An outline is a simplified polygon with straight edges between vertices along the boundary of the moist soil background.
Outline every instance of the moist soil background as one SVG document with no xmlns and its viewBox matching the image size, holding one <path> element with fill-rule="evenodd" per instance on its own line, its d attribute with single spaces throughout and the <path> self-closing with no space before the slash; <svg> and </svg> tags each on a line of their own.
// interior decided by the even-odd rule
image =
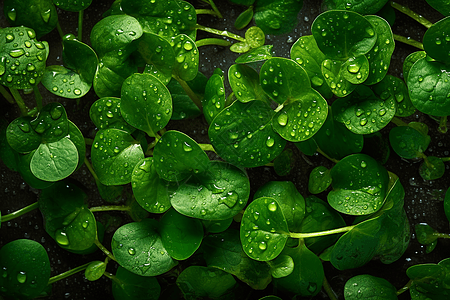
<svg viewBox="0 0 450 300">
<path fill-rule="evenodd" d="M 442 202 L 450 181 L 449 164 L 443 177 L 433 181 L 424 181 L 418 174 L 419 163 L 400 159 L 392 150 L 385 168 L 398 175 L 405 190 L 405 209 L 411 224 L 411 242 L 405 254 L 393 264 L 385 265 L 378 261 L 373 261 L 361 268 L 344 271 L 336 271 L 329 262 L 324 263 L 326 278 L 341 300 L 343 297 L 343 286 L 348 279 L 359 274 L 369 274 L 387 279 L 398 289 L 408 282 L 405 272 L 409 266 L 421 263 L 436 263 L 448 256 L 449 240 L 441 239 L 433 252 L 426 254 L 424 247 L 419 244 L 414 236 L 414 225 L 418 223 L 426 223 L 441 232 L 450 232 L 449 223 L 445 216 Z M 42 217 L 39 211 L 34 211 L 12 221 L 3 223 L 0 232 L 0 247 L 13 240 L 23 238 L 32 239 L 41 243 L 49 253 L 53 276 L 93 260 L 104 260 L 105 256 L 99 251 L 86 256 L 72 254 L 60 248 L 56 243 L 44 230 Z M 291 147 L 295 155 L 295 165 L 288 176 L 279 177 L 270 166 L 247 169 L 253 193 L 262 185 L 273 180 L 291 180 L 304 197 L 309 195 L 307 184 L 310 172 L 315 166 L 323 165 L 329 168 L 334 164 L 319 155 L 305 157 L 295 147 Z M 18 173 L 11 171 L 0 161 L 0 211 L 4 215 L 37 201 L 40 191 L 29 187 L 21 178 Z M 110 280 L 104 277 L 94 282 L 87 281 L 82 272 L 55 283 L 51 295 L 45 299 L 112 299 Z M 288 34 L 266 37 L 266 44 L 273 44 L 275 55 L 281 57 L 289 57 L 290 46 L 301 36 L 311 34 L 310 27 L 316 16 L 321 12 L 320 1 L 312 0 L 304 0 L 304 5 L 298 16 L 298 26 Z M 44 104 L 59 101 L 65 106 L 68 116 L 80 129 L 85 137 L 94 138 L 96 128 L 89 118 L 89 108 L 98 98 L 92 90 L 78 102 L 59 98 L 48 92 L 41 84 L 39 87 L 44 99 Z M 226 71 L 238 56 L 227 48 L 212 46 L 200 47 L 200 71 L 209 77 L 218 66 Z M 449 134 L 442 134 L 437 131 L 438 123 L 423 113 L 415 113 L 404 121 L 425 122 L 429 127 L 430 145 L 425 154 L 440 157 L 449 156 L 450 142 Z M 203 25 L 244 35 L 245 31 L 236 31 L 233 25 L 235 18 L 246 8 L 234 5 L 225 0 L 214 0 L 225 18 L 221 20 L 207 15 L 198 16 L 198 23 Z M 201 116 L 193 120 L 171 121 L 166 128 L 183 131 L 199 143 L 209 143 L 207 132 L 208 126 L 204 118 Z M 100 20 L 103 13 L 109 8 L 113 0 L 96 0 L 85 12 L 83 31 L 83 42 L 90 44 L 89 34 L 94 24 Z M 426 29 L 407 16 L 397 12 L 396 22 L 392 27 L 394 33 L 420 41 Z M 88 194 L 90 207 L 104 204 L 97 191 L 95 183 L 88 169 L 84 166 L 71 176 L 82 183 Z M 388 73 L 402 78 L 402 64 L 407 55 L 417 49 L 397 42 Z M 440 20 L 443 16 L 430 7 L 425 0 L 404 0 L 399 2 L 433 22 Z M 47 65 L 62 64 L 60 37 L 55 30 L 40 39 L 50 42 L 50 52 Z M 161 275 L 160 280 L 163 289 L 160 299 L 182 299 L 181 293 L 174 287 L 175 277 Z M 64 33 L 76 33 L 78 14 L 58 10 L 59 20 Z M 20 114 L 17 107 L 10 104 L 0 95 L 0 104 L 3 117 L 10 122 Z M 253 291 L 242 284 L 242 299 L 256 299 L 276 292 L 271 284 L 265 291 Z M 107 213 L 123 223 L 131 220 L 123 213 Z M 105 233 L 104 245 L 110 249 L 110 242 L 114 229 Z M 24 100 L 31 106 L 35 105 L 33 95 L 25 95 Z M 3 13 L 0 17 L 0 28 L 9 26 Z M 197 8 L 205 8 L 203 2 L 196 0 L 189 0 Z M 95 213 L 98 220 L 105 221 L 107 217 L 106 213 Z M 314 299 L 328 299 L 327 295 L 321 291 Z M 114 273 L 117 266 L 110 262 L 107 271 Z M 409 292 L 400 295 L 399 299 L 410 299 Z M 199 38 L 216 36 L 199 32 Z M 319 197 L 326 201 L 326 193 L 321 193 Z M 290 299 L 288 295 L 278 295 L 284 299 Z M 386 135 L 391 126 L 381 132 Z M 0 10 L 3 11 L 3 1 L 0 1 Z M 227 93 L 231 91 L 228 84 Z"/>
</svg>

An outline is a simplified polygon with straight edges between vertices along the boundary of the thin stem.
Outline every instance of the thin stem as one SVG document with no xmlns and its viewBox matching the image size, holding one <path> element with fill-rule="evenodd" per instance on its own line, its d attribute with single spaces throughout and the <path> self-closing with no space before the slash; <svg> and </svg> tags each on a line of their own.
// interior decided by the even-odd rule
<svg viewBox="0 0 450 300">
<path fill-rule="evenodd" d="M 99 180 L 99 179 L 94 170 L 92 166 L 86 156 L 84 159 L 84 162 L 86 166 L 97 183 Z"/>
<path fill-rule="evenodd" d="M 429 28 L 434 24 L 423 17 L 423 16 L 416 13 L 408 8 L 393 1 L 392 0 L 391 5 L 392 7 L 405 14 L 417 21 L 419 23 L 427 28 Z"/>
<path fill-rule="evenodd" d="M 447 131 L 448 130 L 447 125 L 447 116 L 442 116 L 444 117 L 441 117 L 438 129 L 438 131 L 445 134 Z"/>
<path fill-rule="evenodd" d="M 209 0 L 209 2 L 211 6 L 216 13 L 216 14 L 219 18 L 223 18 L 222 14 L 220 12 L 215 4 L 213 0 Z"/>
<path fill-rule="evenodd" d="M 83 20 L 84 10 L 80 10 L 82 11 L 79 11 L 78 20 L 78 40 L 81 41 L 82 41 L 82 30 Z"/>
<path fill-rule="evenodd" d="M 450 238 L 450 234 L 446 233 L 434 233 L 431 235 L 438 237 L 438 238 L 442 238 L 449 239 Z"/>
<path fill-rule="evenodd" d="M 30 110 L 27 114 L 27 116 L 33 117 L 37 115 L 39 111 L 38 111 L 37 107 L 34 107 L 34 108 Z"/>
<path fill-rule="evenodd" d="M 37 86 L 33 86 L 33 89 L 35 96 L 36 103 L 38 111 L 41 111 L 43 106 L 42 101 L 42 96 Z"/>
<path fill-rule="evenodd" d="M 280 104 L 275 110 L 276 113 L 280 111 L 284 106 L 283 104 Z"/>
<path fill-rule="evenodd" d="M 335 163 L 338 163 L 339 161 L 339 160 L 332 158 L 329 156 L 318 147 L 317 150 L 317 152 L 324 156 L 326 158 Z"/>
<path fill-rule="evenodd" d="M 412 283 L 412 280 L 410 280 L 407 284 L 396 292 L 397 296 L 401 294 L 409 289 Z"/>
<path fill-rule="evenodd" d="M 393 117 L 391 120 L 391 122 L 398 126 L 408 126 L 408 124 L 404 122 L 404 121 L 397 117 Z"/>
<path fill-rule="evenodd" d="M 450 161 L 450 157 L 443 157 L 445 158 L 441 158 L 441 159 L 443 162 L 447 162 Z"/>
<path fill-rule="evenodd" d="M 197 15 L 203 14 L 212 15 L 218 17 L 219 17 L 215 11 L 211 9 L 197 9 L 195 10 Z"/>
<path fill-rule="evenodd" d="M 268 163 L 263 166 L 267 167 L 273 167 L 274 165 L 274 163 L 272 162 L 270 163 Z"/>
<path fill-rule="evenodd" d="M 102 245 L 98 239 L 97 237 L 94 241 L 94 242 L 100 250 L 106 254 L 111 260 L 117 261 L 114 256 L 107 248 Z"/>
<path fill-rule="evenodd" d="M 92 212 L 96 212 L 113 211 L 130 211 L 130 207 L 125 205 L 105 205 L 103 206 L 91 207 L 90 210 Z"/>
<path fill-rule="evenodd" d="M 327 280 L 325 276 L 324 275 L 323 285 L 324 286 L 322 286 L 325 291 L 330 299 L 331 300 L 338 300 L 337 295 L 332 288 Z"/>
<path fill-rule="evenodd" d="M 153 149 L 157 143 L 159 141 L 156 139 L 149 144 L 145 153 L 145 155 L 150 156 L 154 155 L 153 154 Z"/>
<path fill-rule="evenodd" d="M 60 274 L 52 277 L 49 280 L 48 285 L 52 284 L 55 282 L 70 276 L 75 274 L 86 269 L 89 266 L 90 262 L 83 265 L 79 266 L 75 268 Z"/>
<path fill-rule="evenodd" d="M 10 88 L 11 93 L 20 109 L 22 116 L 27 116 L 28 112 L 28 110 L 20 94 L 17 89 L 13 88 Z"/>
<path fill-rule="evenodd" d="M 120 284 L 120 280 L 118 280 L 116 276 L 113 274 L 105 271 L 105 272 L 102 274 L 106 277 Z"/>
<path fill-rule="evenodd" d="M 199 144 L 199 146 L 200 146 L 202 150 L 207 151 L 211 151 L 216 153 L 216 152 L 212 145 L 210 144 Z"/>
<path fill-rule="evenodd" d="M 1 218 L 1 222 L 6 222 L 25 214 L 34 210 L 38 208 L 39 206 L 38 202 L 36 202 L 32 204 L 18 210 L 12 213 L 5 215 L 2 217 Z"/>
<path fill-rule="evenodd" d="M 351 225 L 353 226 L 348 226 L 340 228 L 329 230 L 319 232 L 305 233 L 294 233 L 290 232 L 289 235 L 292 238 L 300 238 L 298 239 L 305 238 L 314 237 L 325 236 L 333 234 L 341 233 L 349 231 L 355 227 L 357 225 Z"/>
<path fill-rule="evenodd" d="M 59 34 L 61 39 L 63 39 L 64 35 L 64 34 L 60 25 L 59 20 L 57 23 L 57 30 Z"/>
<path fill-rule="evenodd" d="M 222 36 L 225 36 L 239 41 L 244 42 L 246 41 L 245 38 L 244 38 L 240 36 L 229 32 L 207 27 L 197 24 L 195 27 L 196 29 L 208 32 L 214 34 Z"/>
<path fill-rule="evenodd" d="M 15 103 L 14 99 L 11 94 L 7 91 L 3 85 L 0 85 L 0 94 L 2 94 L 7 101 L 11 104 L 14 104 Z"/>
<path fill-rule="evenodd" d="M 192 90 L 188 84 L 183 80 L 177 76 L 173 76 L 173 78 L 177 80 L 180 84 L 186 93 L 194 103 L 199 109 L 201 112 L 203 108 L 202 107 L 201 101 L 198 97 Z"/>
<path fill-rule="evenodd" d="M 417 48 L 424 51 L 423 44 L 415 40 L 408 37 L 409 38 L 404 37 L 400 35 L 395 34 L 393 35 L 394 39 L 395 40 L 404 43 Z"/>
<path fill-rule="evenodd" d="M 196 41 L 196 46 L 199 47 L 203 46 L 214 45 L 228 47 L 231 45 L 231 42 L 222 39 L 214 38 L 207 38 L 200 40 Z"/>
</svg>

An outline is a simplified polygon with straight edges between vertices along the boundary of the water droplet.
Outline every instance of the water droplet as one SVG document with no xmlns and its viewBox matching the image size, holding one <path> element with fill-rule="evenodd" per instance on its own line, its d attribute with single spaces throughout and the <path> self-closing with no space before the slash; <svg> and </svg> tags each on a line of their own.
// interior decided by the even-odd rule
<svg viewBox="0 0 450 300">
<path fill-rule="evenodd" d="M 189 152 L 193 150 L 191 146 L 186 142 L 184 142 L 183 145 L 183 150 L 187 152 Z"/>
<path fill-rule="evenodd" d="M 17 280 L 18 282 L 23 284 L 24 283 L 25 283 L 27 278 L 26 274 L 27 273 L 22 271 L 18 273 L 17 276 Z"/>
<path fill-rule="evenodd" d="M 259 245 L 259 247 L 258 245 L 259 249 L 263 251 L 266 250 L 267 246 L 266 242 L 262 241 Z"/>
<path fill-rule="evenodd" d="M 54 107 L 51 111 L 50 114 L 52 119 L 55 120 L 59 119 L 61 117 L 62 113 L 62 108 L 60 106 L 56 106 L 58 107 Z"/>
<path fill-rule="evenodd" d="M 442 42 L 439 37 L 437 37 L 435 43 L 437 44 L 435 45 L 440 45 Z"/>
<path fill-rule="evenodd" d="M 357 64 L 349 64 L 347 67 L 348 72 L 355 74 L 359 72 L 360 68 L 361 67 Z"/>
<path fill-rule="evenodd" d="M 266 143 L 267 147 L 272 147 L 274 145 L 275 141 L 274 139 L 269 136 L 267 139 Z"/>
<path fill-rule="evenodd" d="M 15 21 L 16 19 L 17 12 L 16 12 L 14 8 L 13 7 L 10 11 L 9 10 L 7 14 L 8 18 L 12 21 Z"/>
<path fill-rule="evenodd" d="M 183 48 L 187 51 L 189 51 L 193 49 L 193 46 L 191 42 L 190 41 L 186 41 L 184 44 Z"/>
<path fill-rule="evenodd" d="M 239 79 L 240 79 L 242 75 L 241 74 L 240 72 L 236 71 L 235 70 L 234 76 Z"/>
<path fill-rule="evenodd" d="M 22 49 L 15 49 L 10 51 L 9 55 L 14 58 L 17 58 L 25 54 L 25 51 Z"/>
<path fill-rule="evenodd" d="M 287 122 L 288 122 L 288 118 L 287 114 L 281 114 L 277 117 L 279 118 L 277 119 L 280 126 L 286 126 Z"/>
<path fill-rule="evenodd" d="M 14 39 L 14 35 L 10 34 L 7 34 L 6 37 L 6 42 L 8 43 L 13 41 Z"/>
<path fill-rule="evenodd" d="M 234 207 L 234 206 L 238 200 L 238 194 L 234 191 L 229 191 L 226 196 L 220 198 L 220 203 L 224 203 L 226 205 L 230 208 Z"/>
<path fill-rule="evenodd" d="M 374 36 L 375 32 L 374 31 L 371 27 L 367 27 L 366 29 L 366 33 L 370 36 L 372 36 L 370 37 Z"/>
<path fill-rule="evenodd" d="M 63 230 L 57 230 L 55 233 L 55 239 L 57 243 L 63 246 L 65 246 L 69 245 L 69 240 L 66 234 Z"/>
<path fill-rule="evenodd" d="M 277 210 L 277 206 L 275 202 L 272 202 L 268 204 L 268 209 L 273 212 L 275 212 Z"/>
<path fill-rule="evenodd" d="M 319 87 L 322 86 L 324 81 L 323 80 L 323 79 L 317 76 L 313 76 L 311 80 L 311 83 L 315 86 Z"/>
<path fill-rule="evenodd" d="M 367 118 L 362 118 L 360 121 L 360 125 L 363 126 L 367 124 Z"/>
<path fill-rule="evenodd" d="M 361 167 L 364 168 L 368 165 L 367 164 L 365 161 L 361 161 Z"/>
<path fill-rule="evenodd" d="M 128 253 L 131 255 L 135 255 L 136 252 L 134 248 L 130 247 L 128 250 Z"/>
</svg>

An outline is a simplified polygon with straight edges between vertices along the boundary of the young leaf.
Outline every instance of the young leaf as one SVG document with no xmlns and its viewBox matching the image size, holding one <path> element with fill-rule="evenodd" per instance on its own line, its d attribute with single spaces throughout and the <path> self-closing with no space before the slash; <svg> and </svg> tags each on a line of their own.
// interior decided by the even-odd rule
<svg viewBox="0 0 450 300">
<path fill-rule="evenodd" d="M 145 219 L 140 222 L 134 222 L 126 224 L 117 229 L 112 238 L 111 247 L 114 255 L 120 265 L 129 271 L 141 276 L 156 276 L 168 271 L 178 263 L 171 258 L 162 243 L 160 234 L 158 232 L 159 225 L 157 221 L 153 219 Z"/>
<path fill-rule="evenodd" d="M 95 126 L 99 129 L 115 128 L 131 133 L 136 129 L 127 123 L 122 116 L 120 109 L 120 105 L 121 101 L 119 98 L 111 97 L 104 97 L 94 102 L 91 107 L 89 113 L 91 119 Z"/>
<path fill-rule="evenodd" d="M 160 298 L 161 288 L 156 278 L 154 277 L 145 277 L 137 275 L 120 266 L 119 266 L 115 275 L 117 280 L 112 280 L 112 291 L 114 299 L 119 300 L 128 300 L 141 299 L 156 300 Z"/>
<path fill-rule="evenodd" d="M 54 0 L 54 4 L 60 8 L 61 9 L 68 11 L 74 12 L 78 12 L 84 10 L 89 7 L 92 2 L 92 0 L 81 1 L 71 0 Z"/>
<path fill-rule="evenodd" d="M 172 70 L 172 74 L 177 77 L 185 81 L 193 80 L 196 76 L 198 71 L 199 59 L 199 53 L 195 42 L 188 36 L 184 34 L 181 34 L 171 39 L 170 43 L 173 48 L 175 56 L 175 63 Z"/>
<path fill-rule="evenodd" d="M 397 108 L 395 115 L 401 117 L 406 117 L 412 115 L 416 110 L 411 101 L 409 95 L 408 90 L 404 81 L 398 78 L 391 75 L 387 75 L 383 80 L 373 86 L 373 90 L 376 96 L 385 101 L 389 98 L 392 98 L 396 100 Z"/>
<path fill-rule="evenodd" d="M 225 108 L 225 98 L 226 100 L 225 92 L 224 81 L 223 77 L 217 74 L 213 74 L 209 79 L 206 85 L 205 90 L 204 98 L 202 99 L 203 111 L 206 121 L 210 124 L 215 117 Z"/>
<path fill-rule="evenodd" d="M 398 299 L 397 296 L 397 291 L 395 287 L 385 279 L 369 275 L 357 275 L 348 280 L 345 285 L 344 290 L 344 294 L 345 300 L 354 300 L 359 299 L 363 297 L 367 299 L 377 299 L 394 300 Z"/>
<path fill-rule="evenodd" d="M 419 169 L 419 173 L 421 177 L 425 180 L 433 180 L 441 178 L 444 174 L 445 172 L 445 165 L 441 158 L 440 158 L 433 156 L 429 156 L 425 158 L 422 164 L 420 165 Z"/>
<path fill-rule="evenodd" d="M 85 271 L 85 276 L 87 280 L 91 281 L 95 281 L 101 278 L 106 270 L 106 268 L 107 264 L 103 261 L 92 261 L 88 266 Z"/>
<path fill-rule="evenodd" d="M 343 73 L 341 71 L 343 63 L 342 61 L 336 60 L 327 59 L 322 62 L 321 69 L 327 85 L 331 90 L 337 97 L 345 97 L 351 93 L 355 90 L 356 86 L 347 80 L 343 77 Z"/>
<path fill-rule="evenodd" d="M 293 28 L 298 24 L 297 16 L 303 5 L 303 0 L 257 0 L 255 3 L 255 24 L 259 27 L 267 34 L 272 34 L 277 35 L 289 32 Z"/>
<path fill-rule="evenodd" d="M 278 255 L 274 260 L 270 261 L 267 262 L 270 267 L 270 271 L 273 278 L 280 278 L 285 277 L 289 275 L 293 272 L 294 268 L 294 262 L 291 256 L 287 255 Z"/>
<path fill-rule="evenodd" d="M 433 24 L 425 33 L 423 37 L 423 45 L 424 49 L 428 56 L 438 61 L 446 64 L 450 63 L 450 59 L 448 53 L 450 50 L 450 38 L 449 36 L 450 32 L 448 28 L 450 24 L 450 18 L 447 17 Z"/>
<path fill-rule="evenodd" d="M 38 148 L 41 142 L 41 136 L 37 132 L 32 129 L 31 122 L 33 119 L 27 116 L 17 118 L 10 123 L 9 124 L 6 130 L 6 139 L 11 148 L 15 151 L 22 153 L 27 153 Z"/>
<path fill-rule="evenodd" d="M 242 218 L 240 230 L 240 237 L 245 253 L 251 258 L 260 261 L 265 261 L 272 260 L 280 254 L 284 247 L 289 236 L 288 225 L 282 211 L 281 207 L 275 199 L 267 197 L 263 197 L 255 200 L 247 207 Z"/>
<path fill-rule="evenodd" d="M 431 138 L 426 134 L 420 132 L 414 128 L 410 126 L 399 126 L 391 129 L 389 133 L 389 140 L 392 147 L 395 152 L 401 157 L 407 159 L 411 159 L 418 158 L 422 157 L 422 153 L 426 150 L 430 142 Z"/>
<path fill-rule="evenodd" d="M 309 192 L 313 194 L 318 194 L 324 191 L 330 186 L 332 181 L 331 174 L 330 170 L 323 166 L 319 166 L 314 168 L 311 172 L 309 177 L 308 188 Z"/>
<path fill-rule="evenodd" d="M 265 45 L 251 50 L 239 56 L 235 61 L 235 63 L 244 64 L 262 61 L 265 60 L 272 58 L 272 51 L 273 45 Z"/>
<path fill-rule="evenodd" d="M 365 55 L 360 55 L 362 56 L 351 57 L 346 60 L 341 66 L 339 76 L 344 78 L 348 81 L 353 84 L 360 84 L 364 82 L 368 78 L 369 72 L 369 62 Z"/>
<path fill-rule="evenodd" d="M 253 6 L 249 6 L 246 10 L 241 13 L 236 19 L 234 25 L 237 30 L 241 30 L 245 28 L 251 21 L 253 17 L 254 13 L 253 10 Z"/>
<path fill-rule="evenodd" d="M 268 99 L 262 88 L 260 84 L 259 75 L 254 69 L 246 65 L 239 64 L 231 65 L 228 71 L 228 78 L 232 89 L 235 94 L 236 98 L 240 101 L 245 103 L 253 100 L 257 100 L 268 101 Z"/>
</svg>

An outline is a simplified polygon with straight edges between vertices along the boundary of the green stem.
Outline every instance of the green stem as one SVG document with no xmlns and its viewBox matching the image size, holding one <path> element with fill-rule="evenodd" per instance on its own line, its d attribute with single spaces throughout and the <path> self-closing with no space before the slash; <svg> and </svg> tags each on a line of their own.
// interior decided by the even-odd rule
<svg viewBox="0 0 450 300">
<path fill-rule="evenodd" d="M 60 274 L 52 277 L 49 280 L 48 285 L 52 284 L 55 282 L 68 277 L 86 269 L 89 266 L 90 262 L 83 265 L 79 266 L 75 268 Z"/>
<path fill-rule="evenodd" d="M 219 17 L 215 11 L 211 9 L 197 9 L 195 10 L 197 15 L 203 14 L 212 15 L 220 18 L 222 17 Z"/>
<path fill-rule="evenodd" d="M 153 154 L 153 149 L 157 143 L 158 141 L 158 139 L 156 139 L 149 144 L 145 153 L 145 155 L 150 156 L 154 155 Z"/>
<path fill-rule="evenodd" d="M 209 0 L 209 2 L 211 6 L 216 13 L 216 14 L 219 18 L 223 18 L 222 14 L 220 12 L 215 4 L 213 0 Z"/>
<path fill-rule="evenodd" d="M 338 163 L 339 161 L 339 160 L 332 158 L 329 156 L 318 147 L 317 150 L 318 154 L 319 153 L 326 158 L 335 163 Z"/>
<path fill-rule="evenodd" d="M 196 46 L 198 47 L 212 45 L 216 45 L 220 46 L 229 47 L 231 44 L 231 42 L 222 39 L 214 38 L 207 38 L 200 40 L 196 41 Z"/>
<path fill-rule="evenodd" d="M 349 231 L 355 227 L 357 225 L 351 225 L 353 226 L 348 226 L 340 228 L 329 230 L 319 232 L 305 233 L 294 233 L 290 232 L 289 235 L 292 238 L 300 238 L 298 239 L 305 238 L 314 237 L 325 236 L 334 234 L 341 233 Z"/>
<path fill-rule="evenodd" d="M 32 204 L 18 210 L 12 213 L 5 215 L 2 217 L 1 218 L 1 222 L 6 222 L 25 214 L 34 210 L 38 208 L 39 206 L 38 202 L 36 202 Z"/>
<path fill-rule="evenodd" d="M 61 40 L 63 39 L 64 35 L 64 34 L 60 25 L 59 21 L 58 21 L 56 26 L 57 28 L 57 30 L 60 36 Z"/>
<path fill-rule="evenodd" d="M 94 177 L 95 181 L 99 181 L 99 179 L 94 170 L 92 166 L 86 156 L 84 159 L 84 162 L 86 166 L 90 172 L 93 177 Z"/>
<path fill-rule="evenodd" d="M 33 89 L 35 95 L 36 103 L 38 111 L 41 111 L 43 106 L 42 101 L 42 96 L 37 86 L 35 85 L 34 84 Z"/>
<path fill-rule="evenodd" d="M 324 277 L 323 286 L 322 286 L 325 291 L 330 299 L 331 300 L 338 300 L 336 293 L 334 291 L 327 280 L 325 276 Z"/>
<path fill-rule="evenodd" d="M 27 114 L 27 116 L 34 117 L 38 114 L 39 111 L 38 111 L 37 107 L 34 107 L 34 108 L 30 110 Z"/>
<path fill-rule="evenodd" d="M 202 107 L 201 101 L 198 97 L 192 90 L 188 84 L 182 79 L 177 76 L 173 76 L 173 78 L 177 80 L 180 84 L 186 93 L 194 103 L 199 109 L 201 112 L 203 108 Z"/>
<path fill-rule="evenodd" d="M 14 99 L 11 94 L 7 91 L 3 85 L 0 85 L 0 94 L 2 94 L 7 101 L 11 104 L 14 104 L 15 103 Z"/>
<path fill-rule="evenodd" d="M 107 248 L 102 245 L 98 239 L 97 237 L 94 241 L 94 242 L 100 250 L 106 254 L 111 260 L 117 261 L 114 256 Z"/>
<path fill-rule="evenodd" d="M 431 235 L 438 237 L 438 238 L 442 238 L 449 239 L 450 238 L 450 234 L 446 233 L 434 233 Z"/>
<path fill-rule="evenodd" d="M 450 161 L 450 157 L 443 157 L 445 158 L 441 158 L 441 159 L 443 162 L 447 162 Z"/>
<path fill-rule="evenodd" d="M 212 145 L 210 144 L 199 144 L 199 146 L 200 146 L 202 150 L 207 151 L 211 151 L 216 153 L 216 152 Z"/>
<path fill-rule="evenodd" d="M 10 88 L 10 91 L 20 109 L 22 116 L 27 116 L 28 112 L 28 110 L 20 94 L 17 89 L 13 88 Z"/>
<path fill-rule="evenodd" d="M 423 16 L 416 13 L 408 8 L 393 1 L 392 0 L 391 5 L 392 7 L 405 14 L 412 18 L 419 23 L 427 28 L 429 28 L 434 24 L 423 17 Z"/>
<path fill-rule="evenodd" d="M 227 107 L 233 103 L 234 101 L 234 92 L 231 92 L 228 96 L 225 102 L 225 107 Z"/>
<path fill-rule="evenodd" d="M 82 11 L 79 11 L 78 20 L 78 40 L 81 41 L 82 41 L 82 30 L 83 20 L 84 10 L 80 10 Z"/>
<path fill-rule="evenodd" d="M 113 274 L 105 271 L 105 272 L 102 274 L 106 277 L 114 281 L 119 284 L 121 284 L 120 280 L 118 280 L 116 276 Z"/>
<path fill-rule="evenodd" d="M 438 129 L 438 131 L 445 134 L 447 131 L 448 130 L 447 125 L 447 116 L 442 116 L 444 117 L 441 117 Z"/>
<path fill-rule="evenodd" d="M 274 163 L 272 162 L 270 163 L 268 163 L 263 166 L 267 167 L 274 167 Z"/>
<path fill-rule="evenodd" d="M 394 40 L 404 43 L 417 48 L 424 51 L 423 44 L 415 40 L 408 37 L 409 38 L 404 37 L 400 35 L 394 34 Z"/>
<path fill-rule="evenodd" d="M 130 211 L 130 207 L 125 205 L 105 205 L 103 206 L 91 207 L 90 210 L 92 212 L 96 212 L 113 211 Z"/>
<path fill-rule="evenodd" d="M 409 289 L 412 283 L 412 280 L 410 280 L 407 284 L 396 292 L 397 296 L 403 293 Z"/>
<path fill-rule="evenodd" d="M 408 126 L 408 124 L 404 122 L 404 121 L 397 117 L 393 117 L 391 120 L 391 122 L 398 126 Z"/>
<path fill-rule="evenodd" d="M 239 41 L 244 42 L 246 41 L 245 38 L 244 38 L 240 36 L 229 32 L 207 27 L 198 24 L 195 26 L 195 30 L 196 29 L 208 32 L 214 34 L 222 36 L 225 36 Z"/>
</svg>

